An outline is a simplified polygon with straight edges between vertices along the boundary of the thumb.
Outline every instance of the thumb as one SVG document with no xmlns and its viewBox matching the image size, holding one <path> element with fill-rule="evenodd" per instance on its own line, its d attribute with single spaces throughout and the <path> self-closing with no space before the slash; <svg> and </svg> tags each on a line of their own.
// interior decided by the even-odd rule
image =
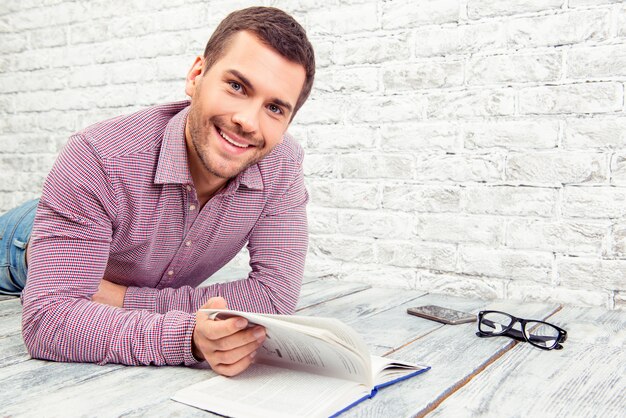
<svg viewBox="0 0 626 418">
<path fill-rule="evenodd" d="M 226 300 L 222 297 L 211 297 L 202 307 L 202 309 L 209 309 L 207 308 L 216 309 L 227 309 L 227 304 Z"/>
</svg>

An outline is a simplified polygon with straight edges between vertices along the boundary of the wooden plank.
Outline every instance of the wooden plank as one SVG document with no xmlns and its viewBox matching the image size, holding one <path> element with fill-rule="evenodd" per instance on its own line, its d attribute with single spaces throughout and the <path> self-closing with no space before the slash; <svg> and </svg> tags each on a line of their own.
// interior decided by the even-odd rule
<svg viewBox="0 0 626 418">
<path fill-rule="evenodd" d="M 332 282 L 319 280 L 316 281 L 305 283 L 302 287 L 298 304 L 297 309 L 299 311 L 327 301 L 335 299 L 365 290 L 372 286 L 363 283 L 347 282 L 334 281 Z"/>
<path fill-rule="evenodd" d="M 18 299 L 19 301 L 19 297 L 16 296 L 0 295 L 0 302 L 13 300 Z"/>
<path fill-rule="evenodd" d="M 413 291 L 404 289 L 370 288 L 365 290 L 355 293 L 317 305 L 302 309 L 297 313 L 300 315 L 306 315 L 322 317 L 331 317 L 338 318 L 349 324 L 361 319 L 366 318 L 424 295 L 424 292 Z"/>
<path fill-rule="evenodd" d="M 14 298 L 11 300 L 7 300 L 0 303 L 0 339 L 17 333 L 21 333 L 21 322 L 22 306 L 18 298 Z"/>
<path fill-rule="evenodd" d="M 507 338 L 495 338 L 483 339 L 475 336 L 476 324 L 451 325 L 441 327 L 397 351 L 393 352 L 392 358 L 430 365 L 432 369 L 424 374 L 383 389 L 371 400 L 362 403 L 346 413 L 345 417 L 375 417 L 388 416 L 392 417 L 423 416 L 501 355 L 515 345 L 514 341 Z M 534 303 L 506 301 L 486 302 L 482 309 L 492 309 L 510 312 L 519 316 L 533 318 L 545 318 L 557 309 L 557 306 L 540 303 Z"/>
<path fill-rule="evenodd" d="M 29 374 L 26 370 L 5 382 L 11 390 L 5 391 L 7 403 L 2 403 L 2 416 L 44 416 L 48 417 L 83 416 L 105 416 L 118 417 L 130 412 L 144 409 L 151 405 L 163 402 L 179 389 L 215 375 L 211 370 L 196 370 L 184 367 L 147 367 L 101 366 L 90 364 L 50 363 L 48 368 L 35 365 Z M 12 403 L 11 398 L 15 391 L 20 392 L 16 401 Z M 47 372 L 44 380 L 39 376 L 43 372 Z"/>
<path fill-rule="evenodd" d="M 572 416 L 621 417 L 626 416 L 626 312 L 566 307 L 548 320 L 569 331 L 563 350 L 547 352 L 543 350 L 530 348 L 527 344 L 520 344 L 446 400 L 430 416 L 445 417 L 478 415 L 483 411 L 497 411 L 500 416 L 535 416 L 568 417 Z"/>
<path fill-rule="evenodd" d="M 444 324 L 407 314 L 406 309 L 413 306 L 430 305 L 437 305 L 475 314 L 485 303 L 484 301 L 467 299 L 444 295 L 428 294 L 409 301 L 369 317 L 364 320 L 351 323 L 352 327 L 362 336 L 369 346 L 372 354 L 381 355 L 389 355 L 404 346 L 444 326 Z"/>
<path fill-rule="evenodd" d="M 18 333 L 0 338 L 0 372 L 2 368 L 10 365 L 29 360 L 30 356 L 28 353 L 23 341 L 22 335 Z"/>
</svg>

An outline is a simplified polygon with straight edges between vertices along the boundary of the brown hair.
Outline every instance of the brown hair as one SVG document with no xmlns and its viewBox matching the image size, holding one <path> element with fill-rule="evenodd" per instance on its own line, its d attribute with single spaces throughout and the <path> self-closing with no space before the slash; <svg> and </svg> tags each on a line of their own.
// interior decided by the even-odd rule
<svg viewBox="0 0 626 418">
<path fill-rule="evenodd" d="M 295 106 L 292 118 L 307 99 L 311 91 L 315 73 L 315 61 L 313 48 L 308 39 L 304 28 L 290 16 L 282 10 L 271 7 L 251 7 L 233 12 L 226 17 L 218 26 L 207 43 L 204 53 L 205 65 L 205 70 L 211 67 L 217 60 L 223 56 L 233 35 L 241 31 L 248 31 L 256 35 L 259 40 L 273 49 L 287 59 L 304 67 L 306 76 L 302 90 Z"/>
</svg>

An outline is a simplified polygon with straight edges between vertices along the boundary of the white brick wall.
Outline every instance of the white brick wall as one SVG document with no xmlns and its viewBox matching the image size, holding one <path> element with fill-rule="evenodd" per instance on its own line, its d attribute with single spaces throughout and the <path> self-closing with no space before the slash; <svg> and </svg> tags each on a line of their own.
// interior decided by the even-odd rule
<svg viewBox="0 0 626 418">
<path fill-rule="evenodd" d="M 305 171 L 310 195 L 311 247 L 306 274 L 476 297 L 504 297 L 626 308 L 626 108 L 623 100 L 626 81 L 626 4 L 617 0 L 293 0 L 240 1 L 172 0 L 131 1 L 3 0 L 0 7 L 0 212 L 39 194 L 44 177 L 70 133 L 93 122 L 156 103 L 184 98 L 183 77 L 218 22 L 231 10 L 255 4 L 275 5 L 292 13 L 306 27 L 315 46 L 319 68 L 312 96 L 290 128 L 306 149 Z M 246 265 L 244 253 L 232 265 Z"/>
</svg>

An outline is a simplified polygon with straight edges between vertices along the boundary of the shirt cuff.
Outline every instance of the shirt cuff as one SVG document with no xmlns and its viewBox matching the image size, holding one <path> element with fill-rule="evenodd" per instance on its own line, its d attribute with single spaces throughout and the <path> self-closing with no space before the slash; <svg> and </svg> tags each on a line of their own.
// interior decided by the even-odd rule
<svg viewBox="0 0 626 418">
<path fill-rule="evenodd" d="M 196 323 L 195 316 L 181 311 L 172 311 L 165 314 L 163 326 L 162 343 L 162 353 L 167 365 L 178 365 L 183 364 L 187 366 L 191 366 L 200 363 L 193 355 L 192 350 L 192 341 L 194 328 Z"/>
<path fill-rule="evenodd" d="M 151 288 L 139 287 L 131 287 L 133 286 L 127 288 L 124 298 L 123 307 L 127 309 L 140 309 L 147 310 L 151 312 L 156 312 L 156 302 L 159 290 Z"/>
</svg>

